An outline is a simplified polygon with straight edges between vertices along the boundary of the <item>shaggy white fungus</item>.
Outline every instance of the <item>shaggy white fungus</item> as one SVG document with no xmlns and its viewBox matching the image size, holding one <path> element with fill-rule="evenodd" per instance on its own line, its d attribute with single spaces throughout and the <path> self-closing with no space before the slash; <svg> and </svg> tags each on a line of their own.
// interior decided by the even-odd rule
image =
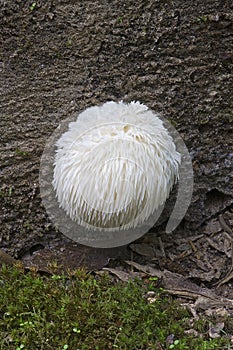
<svg viewBox="0 0 233 350">
<path fill-rule="evenodd" d="M 78 116 L 77 121 L 69 123 L 69 130 L 63 134 L 57 142 L 57 149 L 55 158 L 53 184 L 57 197 L 60 206 L 72 220 L 90 230 L 113 231 L 134 228 L 141 224 L 160 207 L 164 204 L 169 195 L 171 189 L 178 177 L 178 170 L 181 158 L 170 135 L 159 118 L 144 105 L 137 102 L 125 103 L 108 102 L 100 106 L 88 108 Z"/>
</svg>

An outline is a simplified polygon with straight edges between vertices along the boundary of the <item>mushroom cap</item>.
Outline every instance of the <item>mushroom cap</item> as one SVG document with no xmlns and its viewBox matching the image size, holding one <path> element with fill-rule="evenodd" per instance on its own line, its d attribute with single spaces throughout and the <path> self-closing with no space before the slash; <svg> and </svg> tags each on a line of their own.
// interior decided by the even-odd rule
<svg viewBox="0 0 233 350">
<path fill-rule="evenodd" d="M 144 105 L 138 102 L 132 102 L 128 104 L 123 102 L 107 102 L 102 105 L 88 108 L 78 115 L 76 122 L 70 122 L 68 131 L 62 134 L 56 144 L 57 148 L 55 158 L 54 167 L 53 186 L 60 206 L 73 221 L 88 229 L 96 231 L 116 231 L 133 228 L 145 222 L 156 210 L 163 205 L 168 197 L 172 187 L 178 177 L 178 173 L 181 156 L 176 150 L 176 146 L 160 118 Z"/>
</svg>

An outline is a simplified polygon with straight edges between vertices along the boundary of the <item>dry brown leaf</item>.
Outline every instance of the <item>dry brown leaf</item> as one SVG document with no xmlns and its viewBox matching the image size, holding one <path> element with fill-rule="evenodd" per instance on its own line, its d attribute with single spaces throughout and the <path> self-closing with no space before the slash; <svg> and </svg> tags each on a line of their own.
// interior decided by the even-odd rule
<svg viewBox="0 0 233 350">
<path fill-rule="evenodd" d="M 2 250 L 0 248 L 0 266 L 1 264 L 12 265 L 17 264 L 18 261 Z"/>
<path fill-rule="evenodd" d="M 221 335 L 220 334 L 224 327 L 224 323 L 223 322 L 221 323 L 217 323 L 214 327 L 210 327 L 209 330 L 209 334 L 210 338 L 219 338 Z"/>
<path fill-rule="evenodd" d="M 133 261 L 125 261 L 128 265 L 133 266 L 135 268 L 139 271 L 143 272 L 153 277 L 159 277 L 159 278 L 163 276 L 163 274 L 161 270 L 158 270 L 154 268 L 149 265 L 142 265 L 137 263 Z"/>
<path fill-rule="evenodd" d="M 205 227 L 204 232 L 209 235 L 212 234 L 220 232 L 222 229 L 221 224 L 220 226 L 219 220 L 215 219 L 212 219 Z"/>
<path fill-rule="evenodd" d="M 101 270 L 108 271 L 112 274 L 116 276 L 118 276 L 116 277 L 122 281 L 126 282 L 130 280 L 131 278 L 132 280 L 132 276 L 128 273 L 118 269 L 112 268 L 104 268 Z"/>
<path fill-rule="evenodd" d="M 130 249 L 134 252 L 143 256 L 152 257 L 154 257 L 156 255 L 155 252 L 153 245 L 148 244 L 144 243 L 139 243 L 141 244 L 132 244 L 130 245 Z"/>
</svg>

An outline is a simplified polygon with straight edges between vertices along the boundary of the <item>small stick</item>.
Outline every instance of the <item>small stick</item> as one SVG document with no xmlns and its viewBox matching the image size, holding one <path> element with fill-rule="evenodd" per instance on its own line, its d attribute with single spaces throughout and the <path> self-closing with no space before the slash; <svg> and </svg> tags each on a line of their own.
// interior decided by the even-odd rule
<svg viewBox="0 0 233 350">
<path fill-rule="evenodd" d="M 190 240 L 189 239 L 189 243 L 192 249 L 195 254 L 197 259 L 200 260 L 200 256 L 196 247 L 194 243 Z"/>
</svg>

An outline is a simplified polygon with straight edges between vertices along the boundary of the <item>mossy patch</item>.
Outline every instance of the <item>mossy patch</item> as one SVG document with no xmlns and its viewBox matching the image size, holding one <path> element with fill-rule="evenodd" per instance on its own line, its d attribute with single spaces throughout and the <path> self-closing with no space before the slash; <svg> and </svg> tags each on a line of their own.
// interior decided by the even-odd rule
<svg viewBox="0 0 233 350">
<path fill-rule="evenodd" d="M 190 329 L 190 313 L 171 298 L 164 297 L 159 289 L 154 288 L 154 282 L 150 281 L 146 284 L 141 281 L 136 280 L 125 283 L 119 282 L 114 284 L 108 275 L 94 275 L 78 269 L 73 276 L 55 275 L 48 277 L 40 276 L 35 272 L 25 273 L 23 269 L 3 266 L 0 275 L 0 350 L 37 349 L 60 349 L 77 350 L 94 349 L 98 350 L 115 349 L 128 350 L 143 349 L 147 350 L 152 349 L 227 349 L 229 340 L 226 334 L 216 339 L 210 339 L 207 332 L 203 334 L 202 327 L 206 328 L 207 321 L 202 321 L 193 326 L 202 336 L 187 335 L 186 331 Z M 146 296 L 148 291 L 153 291 L 155 296 L 153 302 L 149 302 Z"/>
</svg>

